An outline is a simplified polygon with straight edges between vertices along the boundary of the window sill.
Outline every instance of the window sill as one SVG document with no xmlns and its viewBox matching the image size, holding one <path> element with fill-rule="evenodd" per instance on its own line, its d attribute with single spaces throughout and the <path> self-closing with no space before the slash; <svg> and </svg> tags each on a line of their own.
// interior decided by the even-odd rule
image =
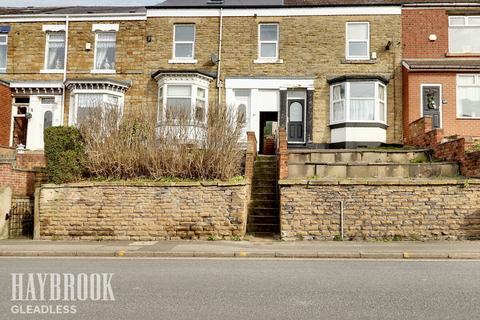
<svg viewBox="0 0 480 320">
<path fill-rule="evenodd" d="M 470 117 L 465 117 L 457 116 L 457 118 L 455 119 L 460 120 L 480 120 L 480 116 Z"/>
<path fill-rule="evenodd" d="M 341 62 L 341 64 L 373 64 L 377 63 L 377 60 L 375 59 L 342 59 Z"/>
<path fill-rule="evenodd" d="M 95 74 L 115 74 L 116 72 L 116 70 L 91 70 L 90 73 Z"/>
<path fill-rule="evenodd" d="M 63 74 L 64 72 L 64 70 L 63 69 L 55 70 L 51 70 L 44 69 L 40 70 L 40 73 L 45 74 Z"/>
<path fill-rule="evenodd" d="M 281 64 L 283 63 L 283 59 L 279 59 L 273 58 L 272 59 L 268 58 L 258 58 L 260 59 L 255 59 L 254 62 L 256 64 Z"/>
<path fill-rule="evenodd" d="M 167 61 L 169 62 L 167 63 L 172 64 L 196 64 L 198 61 L 195 59 L 171 59 Z"/>
<path fill-rule="evenodd" d="M 457 58 L 466 57 L 470 57 L 474 58 L 476 57 L 480 57 L 480 53 L 446 53 L 445 56 L 448 57 L 459 57 Z"/>
</svg>

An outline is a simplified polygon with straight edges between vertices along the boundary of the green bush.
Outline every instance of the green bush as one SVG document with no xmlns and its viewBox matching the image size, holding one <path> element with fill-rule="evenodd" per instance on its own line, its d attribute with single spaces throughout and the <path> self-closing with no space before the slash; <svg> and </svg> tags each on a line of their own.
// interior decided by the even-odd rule
<svg viewBox="0 0 480 320">
<path fill-rule="evenodd" d="M 64 183 L 78 181 L 83 178 L 85 171 L 85 161 L 86 157 L 84 149 L 84 142 L 78 129 L 74 127 L 51 127 L 46 129 L 44 134 L 45 148 L 45 154 L 47 163 L 46 168 L 49 181 L 55 183 Z"/>
</svg>

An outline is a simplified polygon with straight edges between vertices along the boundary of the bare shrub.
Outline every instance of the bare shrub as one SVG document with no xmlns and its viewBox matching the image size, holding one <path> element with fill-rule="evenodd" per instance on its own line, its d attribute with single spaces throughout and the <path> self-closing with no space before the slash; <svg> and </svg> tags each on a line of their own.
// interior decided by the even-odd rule
<svg viewBox="0 0 480 320">
<path fill-rule="evenodd" d="M 140 111 L 123 116 L 116 108 L 100 107 L 102 108 L 91 108 L 84 116 L 80 125 L 80 130 L 85 142 L 85 150 L 88 160 L 86 165 L 90 176 L 117 179 L 149 178 L 156 179 L 174 178 L 193 179 L 220 179 L 224 180 L 241 174 L 241 165 L 244 152 L 239 141 L 245 121 L 238 119 L 230 107 L 211 107 L 207 116 L 193 119 L 191 115 L 180 111 L 168 112 L 164 115 L 161 125 L 156 124 L 154 118 L 146 112 Z"/>
</svg>

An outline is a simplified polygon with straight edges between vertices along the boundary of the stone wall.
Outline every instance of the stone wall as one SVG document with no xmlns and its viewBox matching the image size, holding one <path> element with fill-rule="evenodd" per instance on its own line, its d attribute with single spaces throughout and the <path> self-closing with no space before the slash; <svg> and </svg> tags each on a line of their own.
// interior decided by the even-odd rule
<svg viewBox="0 0 480 320">
<path fill-rule="evenodd" d="M 38 208 L 39 221 L 35 222 L 39 229 L 40 239 L 124 240 L 205 239 L 214 235 L 220 239 L 230 239 L 234 237 L 243 237 L 246 229 L 247 207 L 249 199 L 249 185 L 244 182 L 236 183 L 135 183 L 85 183 L 61 185 L 44 184 L 39 192 Z"/>
<path fill-rule="evenodd" d="M 344 234 L 346 239 L 465 239 L 480 238 L 480 180 L 402 180 L 395 181 L 368 180 L 358 181 L 281 181 L 280 190 L 281 212 L 281 235 L 283 240 L 307 239 L 324 240 L 340 239 L 341 229 L 341 202 L 343 202 L 344 214 Z"/>
</svg>

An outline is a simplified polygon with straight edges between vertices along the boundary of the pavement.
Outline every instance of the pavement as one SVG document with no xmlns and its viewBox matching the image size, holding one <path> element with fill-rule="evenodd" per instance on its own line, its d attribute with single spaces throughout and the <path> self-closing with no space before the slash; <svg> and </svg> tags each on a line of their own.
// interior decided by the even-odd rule
<svg viewBox="0 0 480 320">
<path fill-rule="evenodd" d="M 392 241 L 388 242 L 376 241 L 298 241 L 294 242 L 270 241 L 255 239 L 251 241 L 100 241 L 62 241 L 40 240 L 12 240 L 0 240 L 0 256 L 30 257 L 137 257 L 222 258 L 291 258 L 344 259 L 473 259 L 480 260 L 480 241 Z"/>
</svg>

